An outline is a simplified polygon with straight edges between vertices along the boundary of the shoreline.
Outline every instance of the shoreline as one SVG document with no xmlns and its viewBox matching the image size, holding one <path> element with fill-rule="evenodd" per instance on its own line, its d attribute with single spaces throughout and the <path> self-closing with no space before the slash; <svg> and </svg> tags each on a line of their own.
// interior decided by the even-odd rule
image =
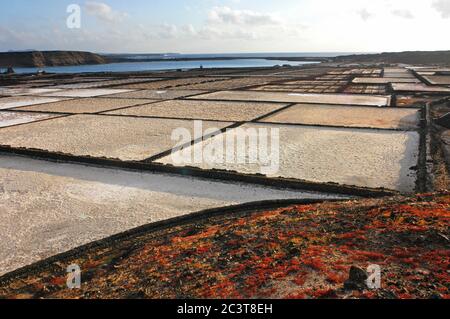
<svg viewBox="0 0 450 319">
<path fill-rule="evenodd" d="M 292 62 L 329 62 L 334 58 L 314 57 L 279 57 L 275 56 L 261 57 L 254 56 L 244 57 L 223 57 L 219 56 L 215 57 L 209 57 L 187 58 L 159 58 L 151 59 L 153 58 L 145 59 L 119 58 L 112 58 L 108 56 L 103 56 L 108 59 L 109 59 L 110 63 L 125 63 L 148 62 L 179 62 L 212 61 L 221 61 L 244 60 L 266 60 L 270 61 L 274 60 Z"/>
<path fill-rule="evenodd" d="M 145 63 L 165 63 L 169 64 L 173 63 L 194 62 L 225 61 L 234 61 L 251 60 L 249 59 L 233 59 L 231 60 L 206 60 L 184 61 L 176 61 L 172 60 L 166 61 L 159 61 L 144 62 L 140 61 L 128 62 L 116 62 L 105 64 L 94 65 L 88 64 L 68 66 L 29 67 L 14 67 L 15 75 L 33 75 L 37 74 L 42 70 L 46 75 L 57 74 L 75 74 L 79 75 L 84 74 L 132 74 L 153 73 L 172 72 L 176 71 L 181 72 L 200 70 L 229 70 L 233 69 L 240 70 L 251 70 L 266 69 L 286 67 L 301 67 L 305 65 L 318 65 L 324 63 L 319 61 L 311 61 L 296 65 L 289 64 L 289 62 L 301 63 L 301 61 L 279 61 L 287 63 L 282 64 L 262 65 L 219 65 L 212 65 L 210 66 L 199 63 L 198 65 L 172 65 L 165 68 L 150 67 L 146 68 Z M 0 76 L 11 76 L 1 73 L 2 68 L 0 66 Z M 277 61 L 279 60 L 263 59 L 266 61 Z M 139 69 L 140 63 L 144 65 Z M 111 69 L 104 69 L 109 66 Z M 80 68 L 80 71 L 75 70 Z M 138 67 L 135 69 L 132 67 Z"/>
</svg>

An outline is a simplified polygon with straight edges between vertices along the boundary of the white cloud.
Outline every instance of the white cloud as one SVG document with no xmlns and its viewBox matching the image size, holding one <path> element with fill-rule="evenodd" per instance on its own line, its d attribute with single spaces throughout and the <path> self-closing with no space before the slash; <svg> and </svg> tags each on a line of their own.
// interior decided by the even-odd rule
<svg viewBox="0 0 450 319">
<path fill-rule="evenodd" d="M 318 0 L 291 1 L 292 5 L 280 5 L 265 9 L 241 0 L 239 7 L 232 4 L 232 0 L 227 0 L 228 6 L 206 7 L 210 3 L 218 3 L 218 0 L 205 0 L 206 6 L 197 6 L 189 1 L 191 12 L 183 11 L 184 16 L 181 23 L 178 15 L 164 16 L 157 12 L 150 12 L 146 15 L 125 18 L 125 23 L 116 24 L 127 16 L 119 7 L 105 5 L 106 0 L 87 0 L 87 5 L 83 7 L 83 13 L 100 23 L 83 23 L 81 29 L 68 29 L 57 20 L 41 22 L 47 27 L 39 28 L 37 23 L 15 25 L 0 21 L 0 48 L 5 50 L 14 49 L 57 49 L 82 50 L 102 52 L 168 52 L 234 52 L 245 51 L 249 52 L 286 51 L 343 51 L 348 52 L 417 50 L 421 49 L 446 50 L 448 45 L 435 30 L 445 30 L 450 28 L 450 18 L 449 0 L 384 0 L 380 1 L 366 0 L 346 0 L 342 1 Z M 403 20 L 399 24 L 399 16 Z"/>
<path fill-rule="evenodd" d="M 145 40 L 160 41 L 169 41 L 173 40 L 194 42 L 198 40 L 201 41 L 214 42 L 221 41 L 260 40 L 278 39 L 281 33 L 287 38 L 294 38 L 299 39 L 304 27 L 301 25 L 291 25 L 283 23 L 276 15 L 246 10 L 234 10 L 228 7 L 215 7 L 210 9 L 204 21 L 199 25 L 186 24 L 182 25 L 170 23 L 165 23 L 149 25 L 141 23 L 135 26 L 135 30 L 131 32 L 132 34 L 124 36 L 129 40 L 132 38 L 142 36 Z M 127 26 L 132 28 L 132 22 Z"/>
<path fill-rule="evenodd" d="M 275 25 L 282 23 L 275 15 L 266 13 L 262 13 L 254 11 L 246 10 L 235 10 L 228 7 L 214 7 L 209 13 L 209 23 L 218 23 L 239 25 L 246 26 L 252 26 Z"/>
<path fill-rule="evenodd" d="M 219 39 L 232 40 L 251 40 L 253 43 L 256 40 L 273 40 L 280 39 L 280 35 L 284 38 L 292 39 L 293 38 L 299 39 L 305 27 L 299 24 L 290 24 L 283 21 L 278 14 L 261 12 L 248 10 L 238 10 L 224 6 L 218 7 L 217 5 L 210 10 L 205 24 L 199 28 L 196 32 L 199 38 L 206 40 L 215 40 Z"/>
<path fill-rule="evenodd" d="M 432 4 L 432 7 L 438 11 L 439 11 L 443 19 L 444 18 L 450 18 L 450 0 L 434 0 Z"/>
<path fill-rule="evenodd" d="M 127 13 L 113 10 L 110 6 L 102 2 L 88 1 L 85 6 L 86 12 L 90 15 L 94 16 L 98 19 L 102 21 L 110 23 L 113 22 L 118 22 L 122 21 L 127 17 Z"/>
<path fill-rule="evenodd" d="M 203 40 L 215 40 L 219 39 L 226 40 L 235 40 L 239 39 L 252 40 L 260 39 L 261 38 L 259 34 L 251 30 L 245 30 L 241 28 L 222 28 L 208 25 L 203 27 L 196 33 L 197 37 Z"/>
<path fill-rule="evenodd" d="M 358 15 L 360 16 L 362 20 L 366 21 L 372 17 L 372 15 L 368 10 L 364 8 L 365 9 L 362 9 L 358 11 Z"/>
<path fill-rule="evenodd" d="M 396 9 L 392 11 L 392 14 L 399 17 L 407 19 L 413 19 L 414 17 L 414 16 L 409 10 L 405 9 Z"/>
<path fill-rule="evenodd" d="M 176 38 L 178 35 L 179 37 L 179 29 L 176 25 L 170 24 L 163 24 L 159 26 L 158 27 L 158 36 L 161 38 Z"/>
</svg>

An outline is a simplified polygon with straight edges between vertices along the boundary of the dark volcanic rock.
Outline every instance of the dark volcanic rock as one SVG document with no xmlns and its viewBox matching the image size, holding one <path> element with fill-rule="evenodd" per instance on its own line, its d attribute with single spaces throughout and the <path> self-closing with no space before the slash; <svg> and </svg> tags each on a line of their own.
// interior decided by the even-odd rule
<svg viewBox="0 0 450 319">
<path fill-rule="evenodd" d="M 368 277 L 366 272 L 362 269 L 358 267 L 352 266 L 349 273 L 349 277 L 347 281 L 344 284 L 344 289 L 349 290 L 364 290 L 366 287 L 366 282 Z"/>
<path fill-rule="evenodd" d="M 450 113 L 448 113 L 444 115 L 437 119 L 436 120 L 435 122 L 439 125 L 444 127 L 450 129 Z"/>
</svg>

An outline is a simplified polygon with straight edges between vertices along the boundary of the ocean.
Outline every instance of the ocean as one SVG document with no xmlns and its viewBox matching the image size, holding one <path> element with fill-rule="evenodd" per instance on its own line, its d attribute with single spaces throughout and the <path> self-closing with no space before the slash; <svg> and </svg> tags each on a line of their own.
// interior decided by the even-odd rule
<svg viewBox="0 0 450 319">
<path fill-rule="evenodd" d="M 35 73 L 40 70 L 43 70 L 50 73 L 86 73 L 109 72 L 128 72 L 151 71 L 156 71 L 180 69 L 193 69 L 201 67 L 208 68 L 237 68 L 260 67 L 270 67 L 278 65 L 286 65 L 296 66 L 319 62 L 305 62 L 282 60 L 283 57 L 289 58 L 294 57 L 332 57 L 348 53 L 256 53 L 234 54 L 176 54 L 170 53 L 168 54 L 108 54 L 112 57 L 128 58 L 137 61 L 135 62 L 114 63 L 98 65 L 87 65 L 67 66 L 36 68 L 14 68 L 16 73 Z M 203 60 L 201 59 L 220 58 L 235 58 L 232 60 L 228 59 L 220 60 Z M 198 59 L 194 61 L 173 61 L 173 59 L 194 59 Z M 166 61 L 141 61 L 148 59 L 163 59 Z M 268 60 L 267 57 L 276 57 L 280 60 Z M 247 57 L 255 57 L 251 60 Z"/>
</svg>

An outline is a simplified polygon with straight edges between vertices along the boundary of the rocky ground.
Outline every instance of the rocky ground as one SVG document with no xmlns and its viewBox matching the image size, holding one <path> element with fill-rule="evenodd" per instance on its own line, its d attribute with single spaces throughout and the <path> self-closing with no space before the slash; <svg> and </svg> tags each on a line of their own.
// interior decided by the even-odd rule
<svg viewBox="0 0 450 319">
<path fill-rule="evenodd" d="M 430 128 L 431 141 L 430 142 L 430 152 L 433 158 L 432 187 L 435 189 L 449 189 L 450 181 L 450 122 L 449 118 L 450 110 L 450 101 L 439 103 L 430 107 L 430 116 L 432 120 L 432 124 Z"/>
<path fill-rule="evenodd" d="M 295 206 L 265 211 L 247 211 L 213 217 L 154 232 L 141 233 L 123 240 L 112 242 L 107 240 L 100 246 L 76 253 L 73 257 L 59 258 L 36 270 L 9 278 L 0 279 L 0 295 L 4 298 L 403 298 L 450 298 L 450 239 L 450 192 L 435 194 L 425 194 L 414 197 L 399 197 Z M 69 290 L 66 286 L 66 266 L 74 263 L 80 265 L 82 272 L 82 289 Z M 381 266 L 381 289 L 369 290 L 365 282 L 367 276 L 366 269 L 371 263 Z"/>
</svg>

